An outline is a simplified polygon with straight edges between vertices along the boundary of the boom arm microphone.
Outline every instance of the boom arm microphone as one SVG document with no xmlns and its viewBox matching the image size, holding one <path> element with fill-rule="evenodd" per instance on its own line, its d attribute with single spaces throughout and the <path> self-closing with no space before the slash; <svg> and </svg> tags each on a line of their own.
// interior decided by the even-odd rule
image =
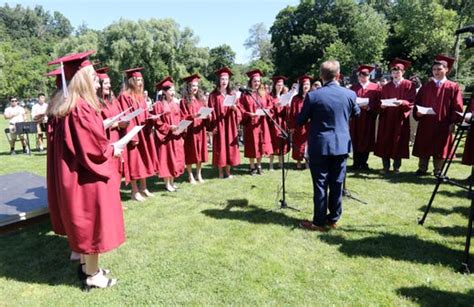
<svg viewBox="0 0 474 307">
<path fill-rule="evenodd" d="M 471 26 L 467 26 L 459 29 L 455 31 L 455 35 L 457 35 L 468 32 L 473 33 L 474 33 L 474 25 L 469 25 Z"/>
<path fill-rule="evenodd" d="M 252 93 L 252 90 L 244 87 L 240 87 L 239 90 L 241 93 L 245 93 L 250 94 Z"/>
</svg>

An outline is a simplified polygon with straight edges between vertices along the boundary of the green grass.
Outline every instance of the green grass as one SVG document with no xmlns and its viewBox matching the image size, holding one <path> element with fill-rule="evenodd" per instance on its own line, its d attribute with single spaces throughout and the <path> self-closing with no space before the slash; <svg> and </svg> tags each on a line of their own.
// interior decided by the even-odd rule
<svg viewBox="0 0 474 307">
<path fill-rule="evenodd" d="M 248 161 L 236 170 L 237 177 L 232 180 L 219 180 L 210 165 L 205 166 L 206 183 L 194 186 L 181 182 L 179 193 L 165 193 L 162 181 L 150 180 L 150 188 L 157 197 L 138 204 L 130 201 L 128 189 L 123 189 L 127 241 L 124 245 L 100 258 L 102 266 L 110 269 L 120 283 L 111 289 L 95 290 L 88 294 L 81 291 L 76 276 L 76 264 L 70 263 L 66 239 L 53 234 L 49 222 L 43 222 L 0 236 L 0 305 L 123 305 L 127 304 L 274 305 L 474 305 L 474 277 L 457 273 L 462 257 L 469 206 L 465 193 L 454 187 L 442 185 L 424 227 L 417 225 L 417 218 L 421 215 L 432 191 L 434 182 L 432 177 L 416 178 L 412 174 L 416 169 L 417 159 L 404 160 L 400 175 L 390 174 L 384 177 L 374 171 L 356 176 L 350 172 L 347 184 L 354 195 L 369 203 L 365 205 L 349 199 L 344 200 L 344 212 L 338 229 L 325 234 L 307 232 L 298 228 L 298 221 L 312 217 L 312 192 L 310 172 L 290 170 L 287 177 L 288 203 L 303 211 L 277 210 L 277 193 L 281 172 L 266 172 L 263 176 L 253 177 L 245 175 Z M 45 175 L 45 156 L 34 153 L 31 157 L 20 155 L 10 158 L 5 138 L 0 136 L 0 174 L 24 171 Z M 449 173 L 454 178 L 463 179 L 469 175 L 470 169 L 460 164 L 458 158 Z M 369 164 L 375 169 L 381 168 L 381 161 L 372 157 Z"/>
</svg>

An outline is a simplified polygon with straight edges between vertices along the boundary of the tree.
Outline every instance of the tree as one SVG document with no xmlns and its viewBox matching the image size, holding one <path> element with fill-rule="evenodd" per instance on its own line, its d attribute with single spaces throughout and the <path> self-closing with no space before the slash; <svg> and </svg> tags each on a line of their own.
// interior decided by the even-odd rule
<svg viewBox="0 0 474 307">
<path fill-rule="evenodd" d="M 210 80 L 215 80 L 214 72 L 219 69 L 223 67 L 231 67 L 234 65 L 236 53 L 232 49 L 229 45 L 225 44 L 216 47 L 209 50 L 209 62 L 207 72 L 207 78 Z"/>
<path fill-rule="evenodd" d="M 271 59 L 272 53 L 272 45 L 270 37 L 264 23 L 258 23 L 254 25 L 249 29 L 249 36 L 244 43 L 244 46 L 252 51 L 251 56 L 252 59 Z"/>
</svg>

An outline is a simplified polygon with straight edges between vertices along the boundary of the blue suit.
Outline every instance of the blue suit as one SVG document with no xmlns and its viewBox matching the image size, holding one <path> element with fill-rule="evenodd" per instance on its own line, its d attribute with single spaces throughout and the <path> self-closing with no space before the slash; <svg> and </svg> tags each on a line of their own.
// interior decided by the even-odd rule
<svg viewBox="0 0 474 307">
<path fill-rule="evenodd" d="M 356 101 L 356 94 L 352 91 L 340 86 L 335 80 L 327 83 L 320 89 L 310 92 L 306 95 L 303 106 L 297 121 L 298 125 L 303 125 L 309 121 L 310 125 L 308 140 L 308 151 L 311 173 L 313 182 L 314 202 L 314 210 L 313 225 L 323 226 L 327 223 L 335 223 L 340 217 L 342 213 L 342 190 L 346 169 L 346 162 L 348 154 L 351 150 L 351 142 L 349 128 L 349 120 L 351 116 L 357 116 L 361 113 Z"/>
</svg>

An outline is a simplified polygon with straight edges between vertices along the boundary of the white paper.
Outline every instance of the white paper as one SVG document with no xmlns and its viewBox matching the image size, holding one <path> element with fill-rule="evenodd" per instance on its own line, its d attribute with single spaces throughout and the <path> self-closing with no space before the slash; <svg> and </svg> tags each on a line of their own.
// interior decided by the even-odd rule
<svg viewBox="0 0 474 307">
<path fill-rule="evenodd" d="M 417 112 L 418 112 L 425 115 L 436 115 L 436 114 L 432 108 L 430 107 L 426 107 L 418 106 L 417 104 L 416 108 L 417 106 Z"/>
<path fill-rule="evenodd" d="M 213 108 L 206 107 L 202 107 L 200 108 L 198 113 L 200 114 L 199 118 L 201 119 L 205 119 L 210 115 L 213 110 Z"/>
<path fill-rule="evenodd" d="M 122 120 L 120 121 L 129 121 L 139 115 L 144 112 L 144 109 L 140 108 L 139 108 L 133 112 L 128 114 L 120 119 Z"/>
<path fill-rule="evenodd" d="M 264 116 L 266 115 L 263 109 L 257 109 L 255 113 L 257 116 Z M 267 111 L 269 110 L 265 109 L 266 112 L 269 112 Z"/>
<path fill-rule="evenodd" d="M 280 96 L 279 100 L 280 106 L 285 106 L 290 105 L 293 97 L 296 96 L 298 92 L 296 88 L 292 88 L 289 92 Z"/>
<path fill-rule="evenodd" d="M 136 126 L 129 131 L 126 135 L 117 141 L 118 142 L 113 143 L 114 147 L 118 148 L 119 149 L 124 149 L 126 145 L 130 142 L 135 135 L 142 130 L 144 126 L 143 125 L 141 126 Z"/>
<path fill-rule="evenodd" d="M 465 115 L 464 120 L 466 121 L 470 121 L 472 117 L 472 113 L 471 112 L 467 112 Z M 462 117 L 463 115 L 464 117 L 464 113 L 459 112 L 455 112 Z"/>
<path fill-rule="evenodd" d="M 392 99 L 381 99 L 382 105 L 383 106 L 391 107 L 395 107 L 399 106 L 398 99 L 394 98 L 390 98 Z"/>
<path fill-rule="evenodd" d="M 154 115 L 150 115 L 147 119 L 155 120 L 156 119 L 160 118 L 163 114 L 164 113 L 159 113 L 161 114 Z"/>
<path fill-rule="evenodd" d="M 110 118 L 103 120 L 104 129 L 108 129 L 109 128 L 121 117 L 128 111 L 132 108 L 129 108 L 124 111 Z"/>
<path fill-rule="evenodd" d="M 192 121 L 186 120 L 181 120 L 181 121 L 178 125 L 177 130 L 173 133 L 177 134 L 180 134 L 186 130 L 188 126 L 192 123 Z"/>
<path fill-rule="evenodd" d="M 226 95 L 223 104 L 224 106 L 229 107 L 235 106 L 237 98 L 237 95 Z"/>
<path fill-rule="evenodd" d="M 369 103 L 369 98 L 365 98 L 357 97 L 356 99 L 356 103 L 360 106 L 367 106 Z"/>
</svg>

